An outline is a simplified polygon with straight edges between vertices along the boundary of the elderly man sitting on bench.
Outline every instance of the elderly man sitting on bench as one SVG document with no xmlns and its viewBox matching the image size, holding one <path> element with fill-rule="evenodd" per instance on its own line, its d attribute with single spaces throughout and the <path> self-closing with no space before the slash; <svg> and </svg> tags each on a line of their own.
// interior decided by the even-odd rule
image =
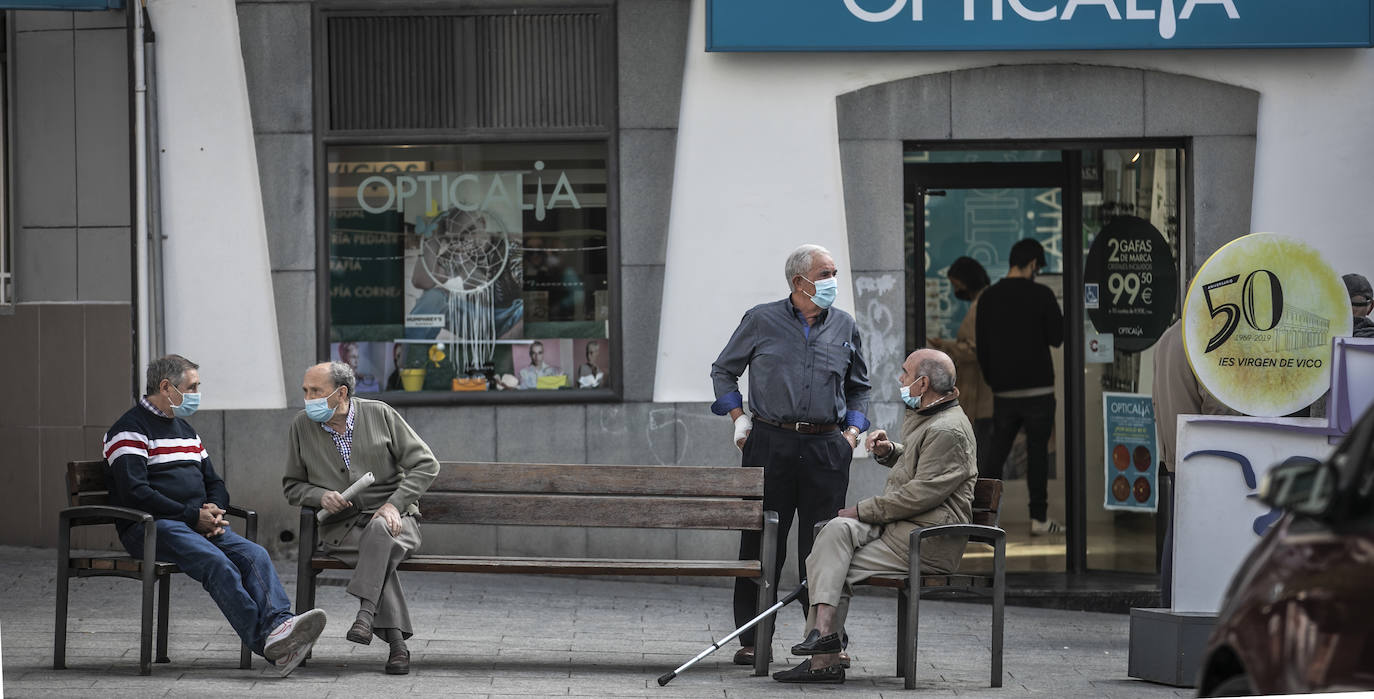
<svg viewBox="0 0 1374 699">
<path fill-rule="evenodd" d="M 865 445 L 879 463 L 891 469 L 882 494 L 859 502 L 857 507 L 843 509 L 819 532 L 807 562 L 810 603 L 805 640 L 791 649 L 793 654 L 811 657 L 794 667 L 773 674 L 775 680 L 794 683 L 843 683 L 845 675 L 839 656 L 851 585 L 879 573 L 905 573 L 909 567 L 909 534 L 918 527 L 971 522 L 975 485 L 978 477 L 975 440 L 970 422 L 958 404 L 954 364 L 945 353 L 931 349 L 920 349 L 907 356 L 899 377 L 902 399 L 907 407 L 902 426 L 902 442 L 889 441 L 884 430 L 872 431 Z M 921 570 L 936 573 L 950 573 L 957 568 L 966 544 L 966 537 L 938 537 L 922 547 Z"/>
</svg>

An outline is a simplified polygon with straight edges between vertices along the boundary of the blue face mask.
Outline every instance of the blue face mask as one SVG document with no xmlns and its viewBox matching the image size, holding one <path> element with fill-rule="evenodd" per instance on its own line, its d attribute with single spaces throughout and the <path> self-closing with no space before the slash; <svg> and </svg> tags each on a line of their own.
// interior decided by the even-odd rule
<svg viewBox="0 0 1374 699">
<path fill-rule="evenodd" d="M 341 386 L 336 388 L 334 392 L 324 397 L 313 399 L 309 399 L 305 401 L 305 411 L 308 417 L 312 420 L 321 423 L 326 422 L 333 417 L 338 407 L 330 408 L 328 405 L 328 399 L 338 392 Z"/>
<path fill-rule="evenodd" d="M 183 398 L 179 405 L 172 406 L 173 415 L 176 417 L 189 417 L 197 411 L 200 401 L 200 393 L 183 393 L 174 386 L 171 387 Z"/>
<path fill-rule="evenodd" d="M 834 302 L 836 298 L 838 286 L 836 277 L 832 277 L 812 282 L 816 290 L 815 294 L 808 297 L 819 307 L 823 309 L 829 308 Z"/>
<path fill-rule="evenodd" d="M 918 396 L 911 396 L 910 393 L 911 386 L 915 384 L 915 379 L 911 384 L 900 387 L 899 391 L 901 399 L 905 405 L 911 409 L 916 410 L 920 410 L 920 401 Z M 919 380 L 919 375 L 916 380 Z"/>
</svg>

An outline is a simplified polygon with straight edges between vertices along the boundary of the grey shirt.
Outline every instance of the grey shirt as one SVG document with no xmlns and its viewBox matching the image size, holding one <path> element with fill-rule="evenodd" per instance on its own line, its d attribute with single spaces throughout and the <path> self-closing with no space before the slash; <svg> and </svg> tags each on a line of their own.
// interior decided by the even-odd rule
<svg viewBox="0 0 1374 699">
<path fill-rule="evenodd" d="M 866 414 L 871 387 L 862 353 L 861 339 L 852 316 L 836 308 L 826 309 L 810 329 L 788 299 L 759 305 L 747 311 L 733 335 L 714 363 L 711 372 L 716 400 L 711 410 L 720 416 L 741 405 L 738 377 L 748 368 L 751 412 L 766 419 L 781 422 L 853 425 L 862 430 L 868 429 Z"/>
</svg>

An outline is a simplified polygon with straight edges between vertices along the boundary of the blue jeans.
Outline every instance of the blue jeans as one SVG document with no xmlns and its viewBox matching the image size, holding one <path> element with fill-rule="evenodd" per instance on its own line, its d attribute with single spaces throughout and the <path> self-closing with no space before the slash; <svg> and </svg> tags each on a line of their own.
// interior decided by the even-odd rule
<svg viewBox="0 0 1374 699">
<path fill-rule="evenodd" d="M 226 527 L 223 534 L 210 540 L 179 520 L 157 519 L 156 560 L 173 563 L 189 576 L 202 584 L 243 642 L 253 651 L 261 656 L 267 635 L 277 626 L 292 616 L 290 602 L 267 552 L 263 547 L 236 534 Z M 143 524 L 136 524 L 123 532 L 120 537 L 125 549 L 135 558 L 143 557 Z"/>
</svg>

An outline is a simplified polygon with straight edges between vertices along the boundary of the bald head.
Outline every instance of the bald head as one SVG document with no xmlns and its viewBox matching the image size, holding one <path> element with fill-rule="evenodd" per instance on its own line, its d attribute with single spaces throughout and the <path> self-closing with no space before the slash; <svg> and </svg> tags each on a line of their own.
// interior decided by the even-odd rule
<svg viewBox="0 0 1374 699">
<path fill-rule="evenodd" d="M 921 405 L 925 405 L 932 401 L 953 391 L 955 386 L 956 376 L 954 363 L 946 353 L 930 348 L 923 348 L 912 352 L 903 363 L 903 375 L 901 379 L 904 385 L 915 382 L 917 378 L 924 376 L 928 381 L 922 395 Z"/>
</svg>

